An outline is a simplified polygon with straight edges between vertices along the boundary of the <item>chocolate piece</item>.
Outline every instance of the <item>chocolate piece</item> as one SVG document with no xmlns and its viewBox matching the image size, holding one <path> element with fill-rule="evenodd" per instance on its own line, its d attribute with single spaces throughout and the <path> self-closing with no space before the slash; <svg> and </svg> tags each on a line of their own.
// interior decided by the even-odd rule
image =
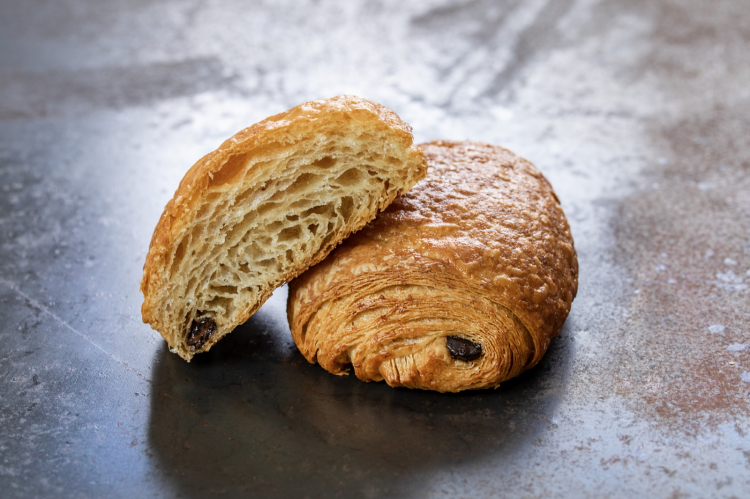
<svg viewBox="0 0 750 499">
<path fill-rule="evenodd" d="M 194 347 L 196 350 L 201 348 L 216 330 L 216 324 L 212 317 L 202 317 L 194 320 L 192 323 L 191 328 L 186 339 L 186 343 L 190 346 Z"/>
<path fill-rule="evenodd" d="M 446 345 L 450 353 L 452 358 L 464 361 L 470 361 L 479 358 L 482 354 L 482 348 L 481 344 L 472 342 L 464 338 L 453 336 L 448 336 L 446 340 Z"/>
</svg>

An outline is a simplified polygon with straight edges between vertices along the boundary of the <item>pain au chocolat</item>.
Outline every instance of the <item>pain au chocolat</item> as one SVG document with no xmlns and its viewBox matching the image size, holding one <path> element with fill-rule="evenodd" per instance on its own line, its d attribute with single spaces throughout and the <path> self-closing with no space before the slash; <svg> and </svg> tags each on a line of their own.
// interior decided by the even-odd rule
<svg viewBox="0 0 750 499">
<path fill-rule="evenodd" d="M 339 376 L 351 370 L 363 381 L 386 381 L 389 385 L 449 392 L 494 387 L 536 365 L 564 324 L 577 290 L 578 263 L 569 227 L 556 195 L 540 171 L 529 162 L 500 147 L 483 143 L 438 141 L 422 145 L 429 166 L 428 177 L 398 199 L 364 229 L 348 239 L 325 259 L 289 284 L 288 317 L 293 337 L 303 356 Z"/>
<path fill-rule="evenodd" d="M 227 333 L 250 317 L 278 287 L 318 262 L 351 233 L 360 229 L 397 196 L 407 191 L 427 172 L 423 152 L 414 146 L 410 127 L 391 111 L 374 102 L 352 96 L 339 97 L 308 102 L 249 127 L 227 140 L 215 151 L 202 158 L 187 172 L 156 226 L 146 260 L 141 286 L 144 297 L 142 318 L 165 337 L 171 350 L 189 361 L 195 353 L 206 351 Z"/>
</svg>

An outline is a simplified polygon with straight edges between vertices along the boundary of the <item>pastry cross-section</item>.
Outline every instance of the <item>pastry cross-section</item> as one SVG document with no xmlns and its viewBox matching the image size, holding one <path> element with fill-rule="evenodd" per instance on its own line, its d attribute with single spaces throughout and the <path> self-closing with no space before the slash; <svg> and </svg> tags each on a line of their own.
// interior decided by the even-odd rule
<svg viewBox="0 0 750 499">
<path fill-rule="evenodd" d="M 308 102 L 247 128 L 224 142 L 218 149 L 201 159 L 187 172 L 156 226 L 145 264 L 141 288 L 144 295 L 142 319 L 163 335 L 172 351 L 189 361 L 195 353 L 205 351 L 257 310 L 278 286 L 282 285 L 323 259 L 343 239 L 361 228 L 400 195 L 408 191 L 427 172 L 423 152 L 414 146 L 410 128 L 395 113 L 374 102 L 351 96 Z"/>
</svg>

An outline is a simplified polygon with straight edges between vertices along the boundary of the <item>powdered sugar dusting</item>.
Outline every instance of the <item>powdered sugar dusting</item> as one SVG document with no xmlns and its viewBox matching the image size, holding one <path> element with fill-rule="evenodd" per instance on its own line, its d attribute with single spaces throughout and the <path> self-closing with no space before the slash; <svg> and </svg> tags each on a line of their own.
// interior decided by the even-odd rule
<svg viewBox="0 0 750 499">
<path fill-rule="evenodd" d="M 712 325 L 708 326 L 708 329 L 711 333 L 716 334 L 724 334 L 726 328 L 724 325 L 714 324 L 716 325 Z"/>
</svg>

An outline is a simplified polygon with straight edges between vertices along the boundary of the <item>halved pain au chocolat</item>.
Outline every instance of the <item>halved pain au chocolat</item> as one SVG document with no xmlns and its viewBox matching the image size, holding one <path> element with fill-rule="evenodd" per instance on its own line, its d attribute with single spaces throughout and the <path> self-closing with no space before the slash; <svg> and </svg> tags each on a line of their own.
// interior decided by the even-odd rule
<svg viewBox="0 0 750 499">
<path fill-rule="evenodd" d="M 206 352 L 223 337 L 254 314 L 271 295 L 273 291 L 318 262 L 351 233 L 359 230 L 402 193 L 407 191 L 427 173 L 423 153 L 414 145 L 410 127 L 391 111 L 374 102 L 354 96 L 343 96 L 311 101 L 257 123 L 230 138 L 188 170 L 157 224 L 146 259 L 141 287 L 144 297 L 141 317 L 166 339 L 172 351 L 188 361 L 198 352 Z M 196 309 L 213 319 L 216 327 L 198 326 L 192 335 Z"/>
<path fill-rule="evenodd" d="M 207 316 L 194 319 L 191 325 L 191 327 L 186 338 L 186 343 L 198 350 L 208 341 L 215 332 L 217 328 L 214 319 L 208 316 Z"/>
<path fill-rule="evenodd" d="M 467 339 L 455 336 L 448 336 L 446 339 L 446 346 L 452 358 L 464 361 L 472 361 L 482 356 L 482 346 L 478 343 L 474 343 Z"/>
</svg>

